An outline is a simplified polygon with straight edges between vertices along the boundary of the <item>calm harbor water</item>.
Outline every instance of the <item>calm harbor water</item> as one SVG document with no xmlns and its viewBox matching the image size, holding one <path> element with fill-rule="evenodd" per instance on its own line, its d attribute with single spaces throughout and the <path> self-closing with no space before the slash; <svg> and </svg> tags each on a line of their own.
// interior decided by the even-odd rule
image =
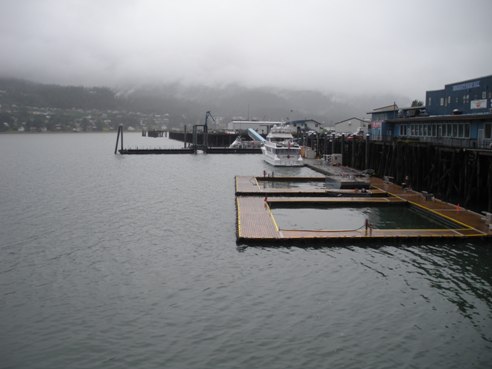
<svg viewBox="0 0 492 369">
<path fill-rule="evenodd" d="M 334 244 L 329 247 L 251 247 L 235 244 L 234 175 L 258 175 L 271 170 L 258 155 L 199 155 L 113 156 L 116 134 L 44 134 L 0 135 L 0 368 L 422 368 L 488 368 L 492 359 L 492 247 L 485 242 L 393 243 L 366 245 Z M 143 138 L 138 133 L 125 135 L 125 146 L 182 146 L 165 138 Z M 308 169 L 294 168 L 276 174 L 313 175 Z"/>
<path fill-rule="evenodd" d="M 366 218 L 374 229 L 439 229 L 458 228 L 459 224 L 452 224 L 448 222 L 439 221 L 423 214 L 423 213 L 410 206 L 381 204 L 370 206 L 354 206 L 348 207 L 347 205 L 333 206 L 297 206 L 289 204 L 272 204 L 272 213 L 277 224 L 280 229 L 303 230 L 353 230 L 365 227 Z"/>
</svg>

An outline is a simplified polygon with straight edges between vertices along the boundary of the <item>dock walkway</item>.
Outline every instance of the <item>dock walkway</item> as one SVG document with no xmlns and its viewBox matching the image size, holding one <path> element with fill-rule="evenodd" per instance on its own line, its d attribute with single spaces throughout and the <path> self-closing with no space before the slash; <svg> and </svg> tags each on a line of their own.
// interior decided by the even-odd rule
<svg viewBox="0 0 492 369">
<path fill-rule="evenodd" d="M 368 180 L 370 185 L 368 190 L 361 190 L 360 188 L 331 190 L 316 188 L 269 188 L 261 185 L 262 181 L 289 180 L 285 178 L 243 177 L 235 178 L 237 217 L 237 242 L 302 241 L 324 241 L 347 239 L 360 240 L 383 239 L 457 238 L 479 237 L 483 238 L 492 236 L 492 231 L 487 219 L 479 214 L 433 198 L 432 195 L 417 192 L 403 188 L 396 184 L 372 176 Z M 363 226 L 357 229 L 336 230 L 282 229 L 277 223 L 271 209 L 276 203 L 286 203 L 294 205 L 327 204 L 343 204 L 347 206 L 382 203 L 394 203 L 409 204 L 437 217 L 457 225 L 455 228 L 432 229 L 367 229 Z M 316 176 L 302 179 L 308 181 L 317 181 Z M 343 168 L 336 168 L 339 174 Z"/>
</svg>

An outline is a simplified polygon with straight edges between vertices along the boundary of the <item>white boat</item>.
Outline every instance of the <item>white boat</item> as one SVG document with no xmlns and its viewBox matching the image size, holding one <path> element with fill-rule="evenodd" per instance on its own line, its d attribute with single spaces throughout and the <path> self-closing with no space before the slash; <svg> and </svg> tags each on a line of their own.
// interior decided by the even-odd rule
<svg viewBox="0 0 492 369">
<path fill-rule="evenodd" d="M 283 125 L 281 126 L 273 126 L 266 138 L 266 140 L 263 144 L 262 149 L 264 160 L 268 163 L 274 166 L 282 166 L 287 167 L 300 166 L 304 165 L 301 153 L 301 147 L 294 141 L 289 125 Z"/>
</svg>

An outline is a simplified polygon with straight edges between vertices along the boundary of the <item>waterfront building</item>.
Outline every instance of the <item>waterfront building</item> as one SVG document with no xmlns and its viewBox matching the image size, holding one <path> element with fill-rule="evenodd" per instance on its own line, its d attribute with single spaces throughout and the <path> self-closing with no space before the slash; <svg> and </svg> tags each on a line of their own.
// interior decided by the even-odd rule
<svg viewBox="0 0 492 369">
<path fill-rule="evenodd" d="M 322 123 L 319 122 L 313 119 L 302 119 L 300 120 L 292 120 L 285 123 L 289 125 L 289 126 L 294 127 L 297 132 L 301 132 L 312 131 L 318 132 L 320 131 L 322 127 Z"/>
<path fill-rule="evenodd" d="M 386 139 L 392 137 L 393 133 L 392 131 L 393 127 L 389 124 L 386 124 L 388 120 L 398 118 L 398 106 L 394 103 L 390 105 L 374 109 L 373 111 L 367 114 L 371 114 L 371 120 L 369 132 L 371 140 L 381 140 Z"/>
<path fill-rule="evenodd" d="M 371 140 L 392 140 L 396 139 L 423 142 L 429 142 L 440 145 L 469 148 L 492 148 L 492 75 L 470 80 L 447 84 L 444 89 L 426 92 L 426 106 L 421 106 L 399 109 L 396 104 L 376 109 L 371 112 L 371 123 L 370 134 Z"/>
<path fill-rule="evenodd" d="M 319 132 L 321 127 L 321 123 L 315 120 L 311 119 L 307 119 L 287 121 L 273 121 L 251 120 L 245 120 L 238 119 L 230 121 L 227 125 L 227 129 L 230 131 L 244 132 L 250 128 L 261 134 L 267 135 L 273 126 L 287 125 L 292 133 L 298 133 L 302 131 L 314 131 Z"/>
<path fill-rule="evenodd" d="M 369 121 L 365 120 L 354 117 L 347 119 L 338 122 L 334 124 L 334 132 L 344 134 L 350 135 L 348 134 L 364 133 L 368 133 L 368 129 Z"/>
<path fill-rule="evenodd" d="M 453 83 L 445 85 L 444 89 L 431 91 L 426 91 L 426 110 L 429 115 L 475 114 L 487 114 L 491 113 L 492 105 L 492 75 L 482 77 L 470 80 Z"/>
<path fill-rule="evenodd" d="M 227 129 L 231 131 L 243 132 L 250 128 L 261 134 L 267 134 L 274 125 L 281 125 L 285 123 L 280 121 L 272 121 L 250 120 L 231 120 L 227 125 Z"/>
</svg>

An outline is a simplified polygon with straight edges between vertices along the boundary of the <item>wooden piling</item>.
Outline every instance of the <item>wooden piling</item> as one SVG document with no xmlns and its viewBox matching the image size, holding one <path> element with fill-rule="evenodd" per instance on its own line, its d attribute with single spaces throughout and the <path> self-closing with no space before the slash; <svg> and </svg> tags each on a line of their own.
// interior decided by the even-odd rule
<svg viewBox="0 0 492 369">
<path fill-rule="evenodd" d="M 118 128 L 117 134 L 117 138 L 115 147 L 114 154 L 117 154 L 118 145 L 120 136 L 121 134 L 121 150 L 123 150 L 123 127 L 121 124 Z"/>
</svg>

